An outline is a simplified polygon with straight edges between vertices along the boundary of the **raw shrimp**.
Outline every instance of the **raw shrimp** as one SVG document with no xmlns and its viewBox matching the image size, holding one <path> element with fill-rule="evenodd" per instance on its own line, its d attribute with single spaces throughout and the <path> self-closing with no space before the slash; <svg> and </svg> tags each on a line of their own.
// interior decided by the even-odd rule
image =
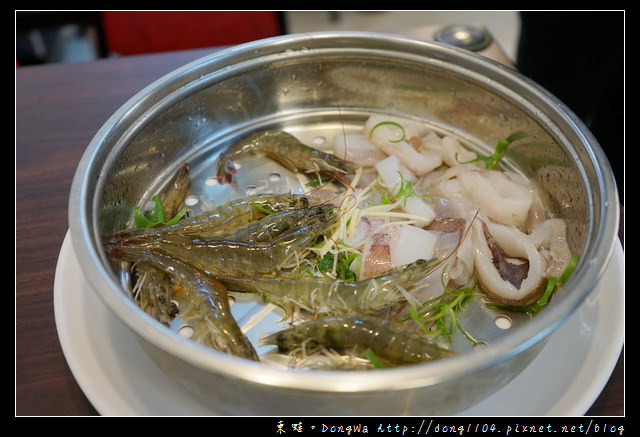
<svg viewBox="0 0 640 437">
<path fill-rule="evenodd" d="M 131 268 L 134 280 L 134 285 L 132 293 L 139 306 L 148 314 L 165 325 L 169 325 L 177 312 L 177 308 L 171 297 L 172 288 L 170 276 L 159 268 L 148 263 L 138 260 Z M 182 214 L 181 210 L 190 184 L 190 167 L 188 163 L 184 163 L 172 178 L 158 198 L 164 215 L 171 217 Z"/>
<path fill-rule="evenodd" d="M 127 261 L 148 263 L 168 273 L 180 288 L 184 298 L 180 305 L 188 307 L 178 314 L 182 321 L 194 329 L 194 333 L 191 338 L 211 348 L 237 356 L 258 361 L 258 356 L 253 346 L 242 332 L 230 312 L 227 290 L 222 283 L 207 273 L 164 252 L 143 247 L 129 247 L 125 250 L 114 247 L 111 253 L 112 258 Z"/>
<path fill-rule="evenodd" d="M 113 250 L 125 251 L 141 247 L 145 247 L 169 253 L 185 262 L 214 275 L 241 276 L 269 273 L 280 269 L 283 263 L 308 248 L 336 217 L 331 205 L 319 205 L 310 208 L 271 214 L 264 218 L 239 229 L 223 237 L 215 238 L 207 238 L 178 234 L 151 234 L 121 239 L 107 246 L 107 252 L 110 257 Z"/>
<path fill-rule="evenodd" d="M 234 145 L 220 156 L 217 165 L 217 178 L 220 183 L 231 183 L 233 176 L 237 171 L 233 161 L 247 154 L 262 154 L 279 163 L 292 172 L 331 174 L 335 173 L 342 174 L 353 174 L 357 168 L 355 164 L 319 150 L 305 145 L 292 135 L 283 131 L 270 130 L 252 133 Z"/>
<path fill-rule="evenodd" d="M 125 238 L 147 234 L 171 234 L 196 235 L 202 237 L 218 237 L 226 235 L 238 228 L 259 220 L 274 212 L 279 212 L 303 209 L 319 204 L 319 200 L 307 195 L 284 193 L 279 194 L 265 193 L 232 200 L 209 210 L 193 216 L 184 218 L 173 224 L 149 228 L 135 228 L 116 232 L 111 239 L 115 241 Z"/>
<path fill-rule="evenodd" d="M 387 365 L 394 366 L 424 362 L 447 357 L 454 355 L 452 351 L 438 344 L 430 337 L 411 330 L 399 323 L 391 320 L 383 320 L 375 317 L 345 316 L 310 320 L 273 334 L 264 337 L 262 341 L 267 345 L 276 345 L 280 353 L 294 353 L 298 351 L 307 352 L 319 347 L 324 347 L 336 350 L 340 352 L 352 352 L 354 349 L 362 353 L 369 348 L 378 359 Z"/>
<path fill-rule="evenodd" d="M 260 293 L 268 301 L 286 308 L 292 304 L 316 315 L 325 315 L 358 313 L 363 314 L 374 313 L 389 307 L 406 299 L 398 287 L 409 288 L 429 274 L 436 264 L 435 260 L 419 260 L 414 263 L 399 267 L 379 276 L 356 282 L 350 282 L 321 277 L 312 276 L 296 278 L 291 278 L 268 276 L 260 276 L 248 278 L 219 278 L 230 290 Z"/>
</svg>

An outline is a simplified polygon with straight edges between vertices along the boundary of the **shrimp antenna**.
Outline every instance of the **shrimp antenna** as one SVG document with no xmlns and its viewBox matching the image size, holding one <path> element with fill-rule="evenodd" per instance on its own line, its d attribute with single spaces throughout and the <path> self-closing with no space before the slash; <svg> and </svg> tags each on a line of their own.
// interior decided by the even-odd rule
<svg viewBox="0 0 640 437">
<path fill-rule="evenodd" d="M 313 43 L 315 52 L 318 52 L 319 62 L 323 71 L 324 76 L 330 88 L 341 124 L 342 134 L 346 138 L 346 132 L 343 114 L 343 110 L 338 97 L 335 84 L 330 75 L 328 67 L 322 55 L 320 55 L 317 46 L 315 46 L 316 41 L 313 35 L 309 35 L 310 39 Z M 346 157 L 346 149 L 347 145 L 345 140 L 345 148 L 344 152 Z"/>
</svg>

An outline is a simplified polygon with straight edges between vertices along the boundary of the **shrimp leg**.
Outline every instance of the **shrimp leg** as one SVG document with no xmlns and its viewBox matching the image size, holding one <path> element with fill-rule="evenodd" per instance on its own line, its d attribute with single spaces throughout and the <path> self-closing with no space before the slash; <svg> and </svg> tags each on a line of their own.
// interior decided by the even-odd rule
<svg viewBox="0 0 640 437">
<path fill-rule="evenodd" d="M 163 324 L 168 325 L 174 317 L 177 309 L 171 301 L 171 285 L 169 275 L 163 271 L 147 263 L 140 262 L 135 264 L 133 269 L 136 279 L 133 294 L 139 305 L 143 310 Z"/>
</svg>

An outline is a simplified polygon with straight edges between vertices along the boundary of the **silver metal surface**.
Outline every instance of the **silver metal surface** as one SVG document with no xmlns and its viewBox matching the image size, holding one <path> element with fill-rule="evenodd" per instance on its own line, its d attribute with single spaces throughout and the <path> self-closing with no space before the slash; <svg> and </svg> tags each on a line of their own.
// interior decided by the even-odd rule
<svg viewBox="0 0 640 437">
<path fill-rule="evenodd" d="M 486 28 L 469 25 L 450 25 L 440 29 L 433 35 L 436 41 L 448 44 L 475 52 L 480 51 L 488 47 L 493 41 L 493 37 Z"/>
<path fill-rule="evenodd" d="M 451 414 L 464 409 L 493 393 L 520 373 L 543 346 L 547 337 L 573 312 L 594 288 L 609 260 L 617 233 L 618 209 L 616 188 L 604 153 L 586 128 L 564 105 L 540 87 L 510 69 L 454 47 L 388 35 L 344 32 L 285 36 L 234 47 L 190 63 L 148 86 L 117 111 L 96 134 L 80 162 L 71 191 L 69 213 L 71 236 L 87 280 L 108 307 L 132 330 L 151 357 L 172 377 L 217 410 L 229 414 L 327 415 L 400 414 Z M 133 208 L 151 199 L 185 161 L 192 166 L 194 208 L 261 190 L 296 190 L 297 178 L 271 163 L 258 160 L 245 163 L 234 185 L 217 185 L 213 178 L 218 154 L 246 132 L 269 127 L 290 131 L 308 144 L 330 148 L 332 136 L 357 131 L 371 113 L 385 113 L 421 120 L 441 131 L 451 133 L 478 150 L 491 150 L 491 145 L 518 129 L 528 132 L 530 143 L 509 149 L 510 164 L 536 182 L 546 194 L 548 206 L 568 223 L 571 249 L 582 257 L 575 273 L 547 311 L 506 331 L 495 328 L 494 315 L 480 309 L 467 313 L 468 320 L 487 342 L 486 347 L 465 350 L 450 360 L 372 372 L 291 371 L 280 366 L 243 360 L 201 347 L 151 319 L 130 300 L 102 249 L 102 236 L 126 226 Z M 237 319 L 248 321 L 263 309 L 256 301 L 239 302 L 232 308 Z M 277 326 L 276 316 L 264 318 L 247 333 L 252 340 Z"/>
</svg>

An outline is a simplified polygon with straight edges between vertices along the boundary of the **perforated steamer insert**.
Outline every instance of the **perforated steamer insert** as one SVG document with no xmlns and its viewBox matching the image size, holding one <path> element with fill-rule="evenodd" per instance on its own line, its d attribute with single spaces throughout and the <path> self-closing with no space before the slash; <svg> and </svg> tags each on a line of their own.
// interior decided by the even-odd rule
<svg viewBox="0 0 640 437">
<path fill-rule="evenodd" d="M 328 153 L 334 153 L 334 140 L 336 136 L 362 134 L 365 120 L 374 113 L 367 111 L 341 111 L 322 111 L 272 120 L 211 142 L 204 141 L 204 146 L 186 161 L 190 167 L 191 182 L 189 192 L 184 202 L 192 216 L 225 203 L 230 200 L 263 193 L 280 193 L 313 194 L 313 189 L 307 183 L 318 179 L 313 174 L 307 175 L 292 172 L 267 157 L 248 154 L 233 162 L 237 171 L 231 184 L 220 183 L 215 175 L 218 156 L 228 147 L 255 130 L 278 129 L 291 133 L 303 143 Z M 276 351 L 276 347 L 262 344 L 261 337 L 289 327 L 292 318 L 279 307 L 265 302 L 260 295 L 230 291 L 230 301 L 232 314 L 261 357 L 262 362 L 289 368 L 293 361 Z M 504 313 L 485 308 L 483 299 L 475 299 L 466 304 L 466 310 L 459 314 L 462 325 L 479 341 L 475 346 L 458 331 L 451 344 L 453 350 L 463 352 L 476 347 L 482 347 L 528 320 L 528 316 L 515 313 Z M 453 127 L 427 120 L 418 120 L 440 135 L 454 135 L 468 148 L 482 154 L 492 154 L 492 147 Z M 192 327 L 178 316 L 170 323 L 170 328 L 187 338 L 193 333 Z M 169 181 L 159 180 L 146 191 L 151 195 L 162 190 Z M 153 207 L 149 198 L 141 203 L 142 209 Z M 513 172 L 518 169 L 507 162 L 501 164 Z M 124 272 L 124 286 L 130 288 L 128 275 Z M 184 162 L 177 162 L 172 167 L 179 168 Z M 407 121 L 414 123 L 418 119 L 407 117 Z M 316 360 L 326 359 L 321 355 L 317 355 Z M 347 190 L 344 185 L 335 190 Z M 171 170 L 162 173 L 172 176 Z"/>
</svg>

